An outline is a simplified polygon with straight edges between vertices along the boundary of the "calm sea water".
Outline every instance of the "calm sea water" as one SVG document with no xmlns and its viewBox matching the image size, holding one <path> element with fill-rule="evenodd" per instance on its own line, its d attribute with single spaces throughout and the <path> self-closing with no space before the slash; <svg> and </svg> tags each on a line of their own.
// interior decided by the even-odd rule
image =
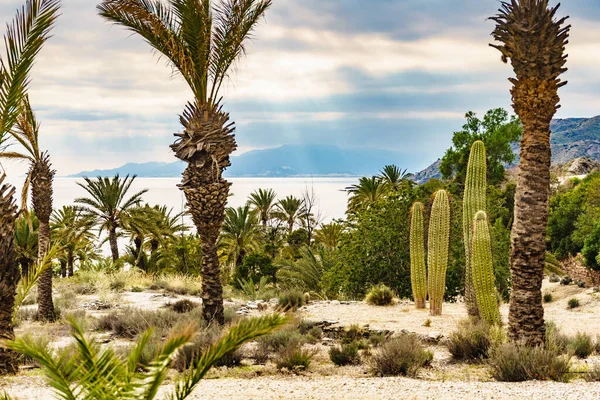
<svg viewBox="0 0 600 400">
<path fill-rule="evenodd" d="M 358 178 L 228 178 L 232 183 L 232 195 L 229 200 L 229 205 L 235 207 L 242 206 L 253 191 L 259 188 L 272 188 L 280 199 L 289 195 L 300 197 L 307 189 L 315 194 L 321 219 L 325 222 L 344 217 L 347 207 L 347 193 L 343 191 L 344 187 L 357 183 Z M 175 186 L 180 182 L 180 178 L 137 178 L 130 189 L 132 194 L 140 190 L 149 189 L 142 199 L 151 205 L 159 204 L 168 206 L 178 212 L 183 209 L 185 202 L 184 194 Z M 86 196 L 86 192 L 76 184 L 83 179 L 75 178 L 56 178 L 54 182 L 54 209 L 59 208 L 65 205 L 70 205 L 74 203 L 75 198 Z M 10 177 L 7 181 L 17 187 L 18 193 L 20 193 L 23 178 Z"/>
</svg>

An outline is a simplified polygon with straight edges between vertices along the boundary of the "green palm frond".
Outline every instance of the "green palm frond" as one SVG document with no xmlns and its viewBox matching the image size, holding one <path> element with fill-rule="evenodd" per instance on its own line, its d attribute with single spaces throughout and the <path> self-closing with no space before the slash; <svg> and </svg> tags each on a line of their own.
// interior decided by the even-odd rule
<svg viewBox="0 0 600 400">
<path fill-rule="evenodd" d="M 18 284 L 15 299 L 15 304 L 13 308 L 13 312 L 12 319 L 13 323 L 17 322 L 19 309 L 31 290 L 36 284 L 43 272 L 52 267 L 52 260 L 56 257 L 61 247 L 55 244 L 48 251 L 43 258 L 34 264 L 32 268 L 31 267 L 27 276 L 22 277 Z"/>
<path fill-rule="evenodd" d="M 16 16 L 8 28 L 5 36 L 6 52 L 6 58 L 0 60 L 0 143 L 4 142 L 6 134 L 12 130 L 21 111 L 22 100 L 30 81 L 29 75 L 36 56 L 49 36 L 50 31 L 58 15 L 60 7 L 60 0 L 28 0 L 24 6 L 17 12 Z"/>
</svg>

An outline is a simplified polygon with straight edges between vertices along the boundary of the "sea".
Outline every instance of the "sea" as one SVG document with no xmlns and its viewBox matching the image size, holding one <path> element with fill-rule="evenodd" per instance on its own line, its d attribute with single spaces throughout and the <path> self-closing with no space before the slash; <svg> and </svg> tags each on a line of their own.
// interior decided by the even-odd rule
<svg viewBox="0 0 600 400">
<path fill-rule="evenodd" d="M 237 207 L 245 204 L 250 194 L 258 188 L 272 189 L 276 192 L 278 200 L 290 195 L 302 197 L 303 193 L 307 192 L 312 194 L 315 201 L 315 213 L 320 221 L 325 223 L 345 217 L 348 195 L 344 188 L 357 183 L 359 177 L 294 177 L 292 178 L 227 178 L 232 184 L 231 194 L 228 205 L 232 207 Z M 176 213 L 185 209 L 185 198 L 183 193 L 176 185 L 181 182 L 179 178 L 136 178 L 130 189 L 130 195 L 144 189 L 149 191 L 143 195 L 143 201 L 151 205 L 165 205 Z M 53 208 L 58 209 L 65 205 L 73 205 L 75 198 L 86 197 L 86 191 L 77 184 L 84 181 L 80 178 L 67 178 L 57 177 L 54 181 L 54 187 Z M 8 182 L 17 187 L 17 198 L 23 185 L 23 177 L 9 177 Z"/>
</svg>

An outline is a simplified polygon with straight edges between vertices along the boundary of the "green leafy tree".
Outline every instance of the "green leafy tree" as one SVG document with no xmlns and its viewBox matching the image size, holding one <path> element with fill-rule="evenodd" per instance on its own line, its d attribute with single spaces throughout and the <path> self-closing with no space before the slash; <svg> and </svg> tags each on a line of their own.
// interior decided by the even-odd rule
<svg viewBox="0 0 600 400">
<path fill-rule="evenodd" d="M 290 195 L 285 198 L 278 201 L 275 206 L 275 209 L 272 215 L 276 218 L 287 225 L 288 233 L 289 234 L 293 233 L 294 227 L 301 217 L 304 211 L 304 204 L 303 200 Z"/>
<path fill-rule="evenodd" d="M 600 222 L 597 222 L 592 232 L 586 239 L 582 250 L 582 254 L 584 257 L 587 266 L 592 269 L 598 271 L 600 270 L 600 256 Z"/>
<path fill-rule="evenodd" d="M 300 258 L 294 261 L 286 261 L 281 264 L 277 274 L 277 279 L 280 286 L 287 289 L 293 289 L 311 293 L 320 298 L 326 298 L 327 295 L 323 280 L 324 275 L 334 266 L 336 261 L 331 252 L 327 250 L 323 247 L 313 248 L 306 246 L 300 250 Z"/>
<path fill-rule="evenodd" d="M 275 191 L 271 189 L 264 189 L 260 188 L 251 193 L 249 198 L 248 203 L 253 209 L 259 213 L 261 222 L 265 228 L 272 217 L 272 212 L 273 214 L 275 204 L 275 200 L 277 196 Z"/>
<path fill-rule="evenodd" d="M 329 250 L 333 250 L 338 248 L 340 244 L 345 231 L 345 225 L 340 222 L 333 222 L 326 224 L 322 224 L 319 229 L 315 231 L 314 239 L 317 243 L 322 245 Z"/>
<path fill-rule="evenodd" d="M 348 212 L 358 212 L 367 208 L 381 199 L 385 197 L 386 191 L 386 186 L 383 180 L 376 176 L 374 176 L 369 178 L 365 177 L 360 178 L 359 183 L 351 186 L 345 189 L 349 193 L 348 208 Z"/>
<path fill-rule="evenodd" d="M 260 234 L 258 213 L 250 209 L 248 204 L 244 206 L 236 208 L 227 208 L 225 220 L 222 229 L 220 240 L 221 248 L 227 253 L 227 259 L 229 264 L 238 266 L 242 265 L 245 256 L 251 252 L 255 251 L 259 248 Z"/>
<path fill-rule="evenodd" d="M 79 250 L 83 249 L 87 249 L 89 244 L 93 244 L 93 236 L 90 231 L 93 225 L 93 218 L 86 214 L 79 208 L 72 206 L 63 206 L 63 208 L 53 212 L 51 220 L 51 229 L 53 233 L 54 242 L 59 244 L 60 250 L 58 255 L 64 268 L 60 271 L 62 276 L 73 276 L 74 272 L 74 264 L 76 256 Z"/>
<path fill-rule="evenodd" d="M 487 155 L 487 161 L 488 181 L 490 185 L 499 185 L 505 178 L 505 164 L 509 164 L 515 161 L 515 155 L 511 146 L 519 141 L 523 130 L 520 121 L 515 117 L 510 117 L 504 109 L 499 108 L 488 111 L 481 121 L 474 112 L 470 111 L 466 114 L 466 122 L 461 131 L 455 132 L 452 139 L 453 145 L 445 154 L 441 162 L 440 170 L 444 179 L 454 179 L 462 187 L 465 181 L 470 150 L 474 142 L 480 140 L 485 144 Z"/>
<path fill-rule="evenodd" d="M 22 276 L 28 276 L 29 270 L 36 260 L 38 256 L 38 233 L 39 223 L 33 211 L 28 213 L 23 213 L 17 218 L 15 229 L 15 238 L 14 243 L 19 263 L 21 267 L 21 272 Z"/>
<path fill-rule="evenodd" d="M 189 103 L 180 118 L 183 129 L 171 147 L 177 158 L 187 163 L 180 188 L 184 191 L 192 218 L 201 237 L 203 264 L 203 316 L 206 321 L 214 320 L 224 325 L 223 289 L 221 281 L 217 242 L 224 219 L 230 184 L 223 177 L 223 172 L 231 163 L 230 157 L 237 147 L 234 135 L 235 126 L 230 117 L 223 109 L 220 93 L 224 82 L 230 75 L 230 70 L 241 57 L 246 54 L 246 44 L 256 26 L 271 5 L 271 0 L 133 0 L 104 0 L 98 7 L 100 15 L 110 21 L 123 26 L 139 35 L 177 70 L 189 86 L 194 96 L 194 101 Z"/>
</svg>

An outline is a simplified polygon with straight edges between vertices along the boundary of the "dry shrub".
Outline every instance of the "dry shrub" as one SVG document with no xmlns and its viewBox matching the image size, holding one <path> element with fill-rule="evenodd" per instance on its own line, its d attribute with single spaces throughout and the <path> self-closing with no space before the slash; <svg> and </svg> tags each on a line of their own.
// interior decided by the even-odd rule
<svg viewBox="0 0 600 400">
<path fill-rule="evenodd" d="M 394 294 L 392 290 L 388 287 L 382 284 L 370 288 L 372 289 L 366 294 L 365 300 L 368 304 L 378 306 L 388 306 L 393 304 Z"/>
<path fill-rule="evenodd" d="M 570 356 L 561 354 L 555 350 L 547 349 L 543 347 L 528 347 L 523 345 L 511 343 L 507 343 L 500 346 L 492 351 L 488 362 L 491 368 L 492 375 L 497 381 L 514 382 L 519 382 L 533 380 L 550 380 L 564 382 L 568 380 L 570 365 Z"/>
<path fill-rule="evenodd" d="M 371 371 L 375 374 L 381 376 L 396 376 L 401 375 L 406 376 L 415 377 L 421 368 L 430 364 L 433 359 L 433 353 L 425 349 L 417 337 L 409 334 L 405 334 L 391 339 L 385 343 L 375 352 L 370 360 Z"/>
<path fill-rule="evenodd" d="M 317 354 L 317 350 L 304 349 L 301 342 L 294 342 L 276 352 L 275 361 L 276 367 L 279 369 L 285 369 L 294 372 L 306 371 L 310 366 L 312 358 Z"/>
<path fill-rule="evenodd" d="M 472 319 L 468 319 L 460 322 L 458 326 L 458 330 L 452 333 L 449 338 L 447 346 L 454 359 L 458 360 L 479 361 L 483 359 L 488 358 L 492 343 L 490 335 L 490 326 L 485 321 L 481 320 L 477 321 Z"/>
<path fill-rule="evenodd" d="M 201 305 L 198 303 L 193 302 L 187 299 L 181 299 L 183 300 L 179 300 L 176 302 L 171 304 L 167 304 L 167 307 L 172 310 L 176 312 L 181 314 L 186 313 L 188 313 L 197 308 Z"/>
<path fill-rule="evenodd" d="M 358 351 L 360 346 L 354 342 L 352 343 L 344 343 L 339 346 L 335 346 L 330 349 L 329 354 L 330 359 L 335 365 L 339 366 L 352 365 L 358 365 L 362 361 Z"/>
<path fill-rule="evenodd" d="M 281 310 L 286 311 L 294 311 L 303 306 L 304 304 L 304 295 L 301 291 L 295 290 L 290 290 L 282 292 L 279 296 L 278 301 L 278 306 Z"/>
</svg>

